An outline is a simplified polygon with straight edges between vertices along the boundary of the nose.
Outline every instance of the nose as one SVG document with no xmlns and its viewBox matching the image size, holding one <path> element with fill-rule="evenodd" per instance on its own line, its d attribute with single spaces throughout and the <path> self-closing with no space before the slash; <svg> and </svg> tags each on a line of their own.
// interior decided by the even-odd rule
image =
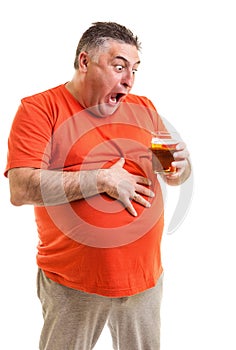
<svg viewBox="0 0 236 350">
<path fill-rule="evenodd" d="M 127 88 L 131 89 L 134 83 L 134 74 L 132 69 L 126 69 L 123 74 L 121 83 L 123 83 L 121 84 Z"/>
</svg>

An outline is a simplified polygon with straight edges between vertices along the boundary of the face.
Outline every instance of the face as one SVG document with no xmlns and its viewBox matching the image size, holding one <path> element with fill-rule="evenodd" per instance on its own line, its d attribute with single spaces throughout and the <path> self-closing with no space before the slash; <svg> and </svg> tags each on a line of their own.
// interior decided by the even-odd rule
<svg viewBox="0 0 236 350">
<path fill-rule="evenodd" d="M 97 116 L 102 117 L 109 116 L 115 112 L 126 95 L 130 92 L 134 82 L 134 77 L 140 62 L 138 52 L 135 46 L 114 41 L 108 41 L 108 46 L 104 49 L 102 49 L 96 61 L 91 59 L 87 53 L 82 54 L 80 59 L 84 58 L 85 63 L 86 60 L 86 68 L 84 68 L 84 74 L 83 103 L 84 107 L 90 108 L 91 112 Z"/>
</svg>

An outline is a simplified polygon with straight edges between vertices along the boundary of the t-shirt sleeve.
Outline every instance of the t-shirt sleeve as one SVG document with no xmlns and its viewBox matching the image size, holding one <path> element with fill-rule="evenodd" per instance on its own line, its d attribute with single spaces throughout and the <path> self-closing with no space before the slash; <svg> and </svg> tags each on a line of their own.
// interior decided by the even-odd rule
<svg viewBox="0 0 236 350">
<path fill-rule="evenodd" d="M 49 111 L 45 108 L 40 103 L 25 99 L 23 99 L 14 118 L 8 141 L 8 148 L 7 165 L 4 173 L 6 177 L 9 169 L 19 167 L 23 167 L 42 168 L 47 169 L 50 161 L 50 146 L 53 128 Z"/>
</svg>

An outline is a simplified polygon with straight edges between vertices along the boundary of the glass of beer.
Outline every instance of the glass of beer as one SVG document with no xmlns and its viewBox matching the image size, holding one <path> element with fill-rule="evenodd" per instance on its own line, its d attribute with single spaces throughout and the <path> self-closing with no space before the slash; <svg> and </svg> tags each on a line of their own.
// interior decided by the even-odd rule
<svg viewBox="0 0 236 350">
<path fill-rule="evenodd" d="M 176 167 L 173 167 L 171 163 L 174 161 L 173 155 L 176 150 L 176 147 L 179 142 L 177 133 L 165 131 L 161 131 L 156 133 L 152 133 L 151 142 L 151 146 L 150 148 L 152 152 L 152 162 L 153 172 L 157 174 L 170 174 L 176 172 Z"/>
</svg>

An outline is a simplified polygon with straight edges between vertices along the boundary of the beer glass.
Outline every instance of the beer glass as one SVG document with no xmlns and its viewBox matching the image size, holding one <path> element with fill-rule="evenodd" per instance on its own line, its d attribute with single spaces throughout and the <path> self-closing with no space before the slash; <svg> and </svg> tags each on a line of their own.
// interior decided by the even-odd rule
<svg viewBox="0 0 236 350">
<path fill-rule="evenodd" d="M 176 150 L 176 147 L 179 142 L 178 139 L 178 134 L 175 132 L 163 131 L 151 134 L 151 146 L 150 148 L 152 152 L 152 162 L 153 172 L 157 174 L 171 174 L 176 172 L 176 167 L 173 167 L 171 163 L 174 161 L 173 155 Z"/>
</svg>

